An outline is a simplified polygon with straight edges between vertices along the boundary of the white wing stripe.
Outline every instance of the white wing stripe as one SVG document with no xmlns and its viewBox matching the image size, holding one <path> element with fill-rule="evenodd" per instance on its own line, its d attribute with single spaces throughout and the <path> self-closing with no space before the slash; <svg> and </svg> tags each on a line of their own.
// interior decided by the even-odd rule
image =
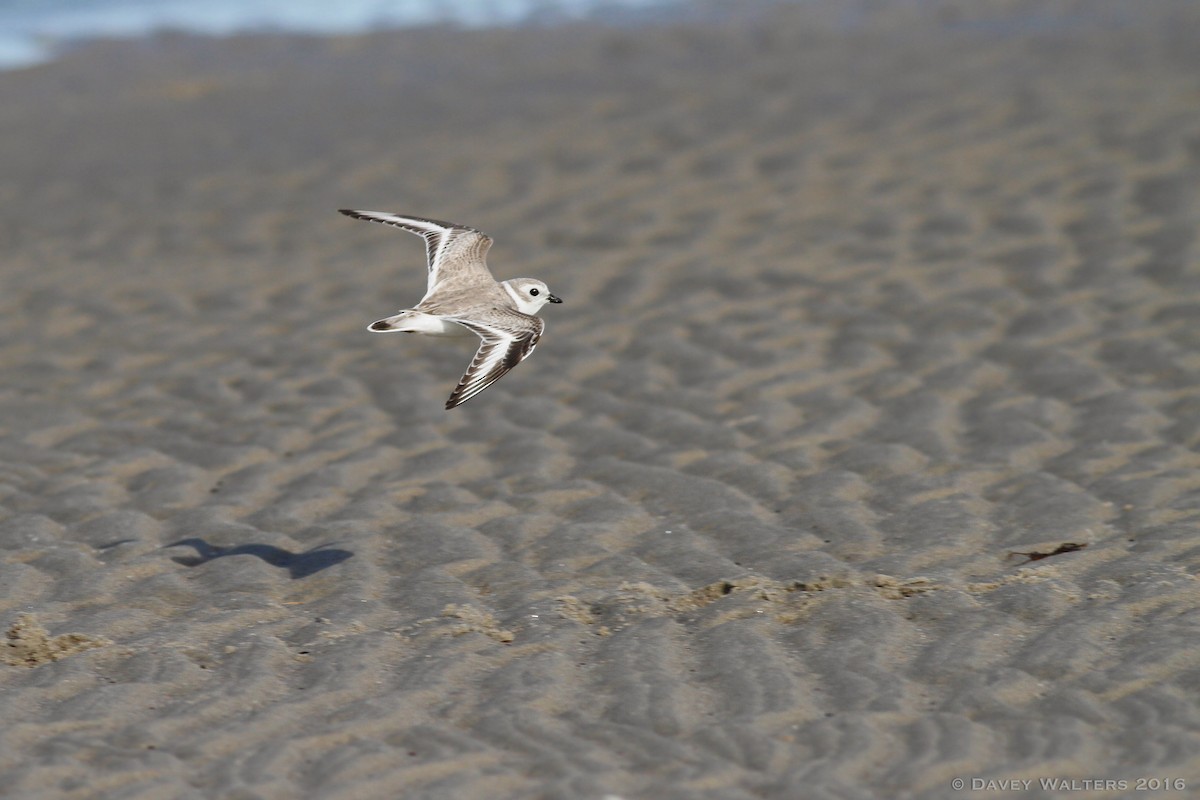
<svg viewBox="0 0 1200 800">
<path fill-rule="evenodd" d="M 446 249 L 451 237 L 448 230 L 440 236 L 436 248 L 436 252 L 432 252 L 430 259 L 429 267 L 432 273 L 436 275 L 441 265 Z"/>
<path fill-rule="evenodd" d="M 416 217 L 407 217 L 386 212 L 344 209 L 340 213 L 354 217 L 412 229 L 421 235 L 435 234 L 448 232 L 458 227 L 462 227 L 439 221 Z"/>
<path fill-rule="evenodd" d="M 467 237 L 485 242 L 482 250 L 472 254 L 477 261 L 476 267 L 490 279 L 490 275 L 483 260 L 483 255 L 491 241 L 485 234 L 473 228 L 440 220 L 399 215 L 387 212 L 346 209 L 340 209 L 340 213 L 350 217 L 394 226 L 421 236 L 425 240 L 428 272 L 428 290 L 432 291 L 442 278 L 441 271 L 448 256 L 455 257 L 451 252 L 451 246 Z"/>
<path fill-rule="evenodd" d="M 490 386 L 531 354 L 539 341 L 544 326 L 539 318 L 522 315 L 513 312 L 511 318 L 504 321 L 520 326 L 514 329 L 473 320 L 460 319 L 456 321 L 480 335 L 481 343 L 470 365 L 446 404 L 447 409 L 454 408 L 478 394 Z M 527 321 L 531 324 L 527 327 L 523 325 Z"/>
</svg>

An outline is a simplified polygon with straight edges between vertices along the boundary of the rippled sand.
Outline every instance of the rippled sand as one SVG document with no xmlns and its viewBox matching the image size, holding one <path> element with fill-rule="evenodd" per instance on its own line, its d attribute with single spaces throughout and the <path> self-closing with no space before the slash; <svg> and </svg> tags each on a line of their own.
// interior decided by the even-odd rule
<svg viewBox="0 0 1200 800">
<path fill-rule="evenodd" d="M 906 12 L 789 7 L 625 28 L 577 27 L 499 32 L 422 31 L 340 39 L 161 40 L 85 47 L 56 64 L 0 76 L 0 243 L 0 634 L 0 793 L 22 798 L 955 798 L 952 780 L 1177 777 L 1200 787 L 1199 523 L 1200 517 L 1200 15 L 1187 3 L 1063 4 L 1041 14 L 993 2 Z M 461 220 L 496 237 L 489 259 L 498 278 L 541 276 L 566 303 L 543 310 L 548 329 L 535 355 L 475 400 L 448 414 L 441 406 L 469 359 L 471 344 L 368 334 L 366 324 L 420 298 L 425 281 L 421 240 L 336 215 L 346 205 Z"/>
</svg>

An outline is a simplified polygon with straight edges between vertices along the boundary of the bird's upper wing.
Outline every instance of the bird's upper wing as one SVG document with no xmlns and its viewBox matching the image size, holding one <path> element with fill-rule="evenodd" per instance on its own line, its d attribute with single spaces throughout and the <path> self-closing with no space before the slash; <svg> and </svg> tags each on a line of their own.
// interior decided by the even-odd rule
<svg viewBox="0 0 1200 800">
<path fill-rule="evenodd" d="M 544 329 L 544 322 L 538 317 L 511 310 L 496 308 L 474 318 L 457 317 L 452 319 L 481 337 L 481 344 L 459 383 L 446 402 L 446 410 L 452 409 L 475 396 L 490 386 L 533 352 Z"/>
<path fill-rule="evenodd" d="M 340 209 L 340 213 L 355 218 L 394 226 L 422 236 L 426 242 L 428 269 L 427 292 L 431 292 L 438 283 L 453 277 L 467 286 L 474 281 L 495 282 L 486 265 L 486 254 L 493 241 L 490 237 L 475 229 L 469 227 L 432 219 L 375 211 Z"/>
</svg>

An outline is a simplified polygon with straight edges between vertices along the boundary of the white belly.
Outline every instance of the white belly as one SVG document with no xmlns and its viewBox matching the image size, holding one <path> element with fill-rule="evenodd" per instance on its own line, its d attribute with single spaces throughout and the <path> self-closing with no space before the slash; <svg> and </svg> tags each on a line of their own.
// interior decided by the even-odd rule
<svg viewBox="0 0 1200 800">
<path fill-rule="evenodd" d="M 458 323 L 450 322 L 431 315 L 420 315 L 428 321 L 428 328 L 424 328 L 420 331 L 429 335 L 451 337 L 469 337 L 475 335 L 468 329 Z"/>
</svg>

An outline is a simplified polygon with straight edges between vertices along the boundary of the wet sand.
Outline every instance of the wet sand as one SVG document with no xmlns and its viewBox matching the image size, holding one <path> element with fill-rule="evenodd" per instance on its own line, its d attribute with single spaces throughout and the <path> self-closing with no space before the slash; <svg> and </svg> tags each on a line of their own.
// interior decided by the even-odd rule
<svg viewBox="0 0 1200 800">
<path fill-rule="evenodd" d="M 1038 779 L 1077 780 L 1071 797 L 1129 797 L 1142 777 L 1200 783 L 1200 253 L 1200 13 L 1184 2 L 1056 4 L 1049 10 L 992 2 L 870 11 L 856 4 L 766 7 L 625 27 L 590 25 L 499 31 L 424 30 L 340 38 L 159 39 L 83 46 L 54 64 L 0 75 L 0 277 L 0 633 L 0 795 L 24 798 L 853 798 L 1058 797 Z M 454 412 L 441 407 L 471 357 L 470 343 L 368 334 L 365 325 L 419 299 L 426 280 L 420 239 L 337 215 L 345 206 L 420 214 L 472 224 L 496 238 L 489 259 L 496 277 L 539 276 L 559 295 L 536 355 Z M 1126 782 L 1127 791 L 1083 786 L 1094 778 Z"/>
</svg>

